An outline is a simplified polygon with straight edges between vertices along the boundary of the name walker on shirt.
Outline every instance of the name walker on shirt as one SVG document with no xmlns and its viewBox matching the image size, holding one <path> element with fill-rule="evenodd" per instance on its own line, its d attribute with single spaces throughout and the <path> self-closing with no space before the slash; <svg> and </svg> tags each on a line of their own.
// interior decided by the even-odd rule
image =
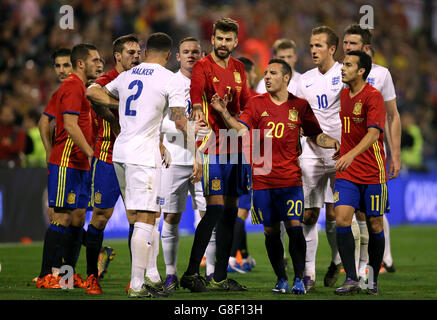
<svg viewBox="0 0 437 320">
<path fill-rule="evenodd" d="M 144 76 L 151 76 L 153 74 L 154 70 L 155 69 L 145 68 L 133 68 L 132 70 L 132 74 Z"/>
</svg>

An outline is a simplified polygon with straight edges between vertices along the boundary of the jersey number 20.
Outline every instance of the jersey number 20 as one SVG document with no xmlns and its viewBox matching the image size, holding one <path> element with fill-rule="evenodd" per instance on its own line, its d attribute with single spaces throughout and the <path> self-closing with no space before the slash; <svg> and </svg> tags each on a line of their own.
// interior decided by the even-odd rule
<svg viewBox="0 0 437 320">
<path fill-rule="evenodd" d="M 135 94 L 129 96 L 126 101 L 126 106 L 125 115 L 128 116 L 135 116 L 136 114 L 136 110 L 131 110 L 131 102 L 138 99 L 140 96 L 142 92 L 143 88 L 143 83 L 139 80 L 134 80 L 129 84 L 128 89 L 132 89 L 136 86 L 137 86 L 137 90 Z"/>
</svg>

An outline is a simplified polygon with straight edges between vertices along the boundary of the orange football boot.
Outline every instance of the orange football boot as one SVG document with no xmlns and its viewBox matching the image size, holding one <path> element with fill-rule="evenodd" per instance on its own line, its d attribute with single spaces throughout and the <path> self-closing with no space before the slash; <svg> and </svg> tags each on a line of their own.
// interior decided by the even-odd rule
<svg viewBox="0 0 437 320">
<path fill-rule="evenodd" d="M 36 282 L 36 286 L 37 288 L 56 289 L 60 289 L 61 287 L 59 283 L 60 277 L 56 277 L 51 274 L 48 274 L 40 279 L 39 276 Z"/>
<path fill-rule="evenodd" d="M 86 288 L 87 286 L 87 285 L 86 281 L 82 279 L 81 275 L 77 273 L 75 273 L 74 276 L 74 288 Z"/>
<path fill-rule="evenodd" d="M 102 290 L 99 283 L 99 279 L 94 275 L 93 274 L 89 276 L 88 275 L 86 282 L 86 293 L 91 294 L 102 294 Z"/>
</svg>

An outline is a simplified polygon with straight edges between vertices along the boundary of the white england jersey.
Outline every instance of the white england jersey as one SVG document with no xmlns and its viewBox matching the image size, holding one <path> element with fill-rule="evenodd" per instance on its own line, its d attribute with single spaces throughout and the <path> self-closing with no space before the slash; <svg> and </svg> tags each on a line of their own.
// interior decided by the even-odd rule
<svg viewBox="0 0 437 320">
<path fill-rule="evenodd" d="M 300 79 L 301 75 L 299 72 L 293 70 L 293 75 L 288 85 L 287 90 L 293 94 L 296 95 L 297 89 L 297 85 Z M 263 94 L 267 92 L 265 86 L 264 78 L 262 78 L 259 82 L 257 86 L 255 91 L 260 94 Z"/>
<path fill-rule="evenodd" d="M 396 97 L 395 89 L 391 75 L 388 69 L 382 66 L 376 64 L 372 64 L 372 68 L 368 76 L 366 81 L 371 85 L 381 92 L 383 97 L 384 101 L 389 101 L 395 99 Z"/>
<path fill-rule="evenodd" d="M 161 167 L 161 160 L 159 148 L 161 122 L 169 107 L 183 107 L 185 103 L 184 88 L 176 79 L 174 73 L 158 64 L 152 63 L 143 63 L 127 71 L 123 72 L 114 80 L 105 86 L 110 92 L 119 98 L 119 119 L 121 130 L 115 142 L 113 152 L 113 161 L 118 162 L 153 167 Z"/>
<path fill-rule="evenodd" d="M 341 122 L 339 114 L 340 108 L 340 92 L 345 86 L 342 81 L 341 74 L 341 64 L 336 62 L 324 75 L 316 68 L 310 70 L 301 75 L 297 88 L 296 95 L 308 101 L 324 133 L 340 141 L 341 137 Z M 305 137 L 301 139 L 302 151 L 300 158 L 331 158 L 333 153 L 333 149 L 328 149 L 322 148 L 313 143 L 310 139 Z"/>
<path fill-rule="evenodd" d="M 194 158 L 192 153 L 184 147 L 184 136 L 182 132 L 177 130 L 174 120 L 171 120 L 171 111 L 169 110 L 164 118 L 161 131 L 164 133 L 164 138 L 163 142 L 168 151 L 170 152 L 172 160 L 171 163 L 174 165 L 190 165 L 192 166 L 194 162 Z M 186 112 L 187 118 L 191 112 L 192 106 L 190 96 L 190 86 L 191 80 L 187 77 L 179 70 L 175 75 L 175 77 L 180 84 L 184 89 L 184 104 Z"/>
</svg>

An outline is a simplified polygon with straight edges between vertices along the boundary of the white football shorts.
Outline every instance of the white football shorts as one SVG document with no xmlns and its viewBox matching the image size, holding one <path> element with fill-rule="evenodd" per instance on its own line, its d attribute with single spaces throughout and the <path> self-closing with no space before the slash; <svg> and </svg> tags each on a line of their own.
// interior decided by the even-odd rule
<svg viewBox="0 0 437 320">
<path fill-rule="evenodd" d="M 139 210 L 144 211 L 159 212 L 163 199 L 160 195 L 160 181 L 161 177 L 160 172 L 161 168 L 156 168 L 139 165 L 114 162 L 114 167 L 120 187 L 126 210 Z"/>
<path fill-rule="evenodd" d="M 302 170 L 302 176 L 304 195 L 304 208 L 322 208 L 325 203 L 333 203 L 333 193 L 335 181 L 335 176 L 336 172 L 334 167 L 336 161 L 328 158 L 303 158 L 305 159 L 298 159 Z"/>
<path fill-rule="evenodd" d="M 192 206 L 194 210 L 206 211 L 206 201 L 203 195 L 203 191 L 201 182 L 198 182 L 193 185 L 189 179 L 194 167 L 185 165 L 173 165 L 168 168 L 161 168 L 161 195 L 166 198 L 161 210 L 165 213 L 180 213 L 185 211 L 188 192 L 190 193 L 192 200 Z"/>
</svg>

